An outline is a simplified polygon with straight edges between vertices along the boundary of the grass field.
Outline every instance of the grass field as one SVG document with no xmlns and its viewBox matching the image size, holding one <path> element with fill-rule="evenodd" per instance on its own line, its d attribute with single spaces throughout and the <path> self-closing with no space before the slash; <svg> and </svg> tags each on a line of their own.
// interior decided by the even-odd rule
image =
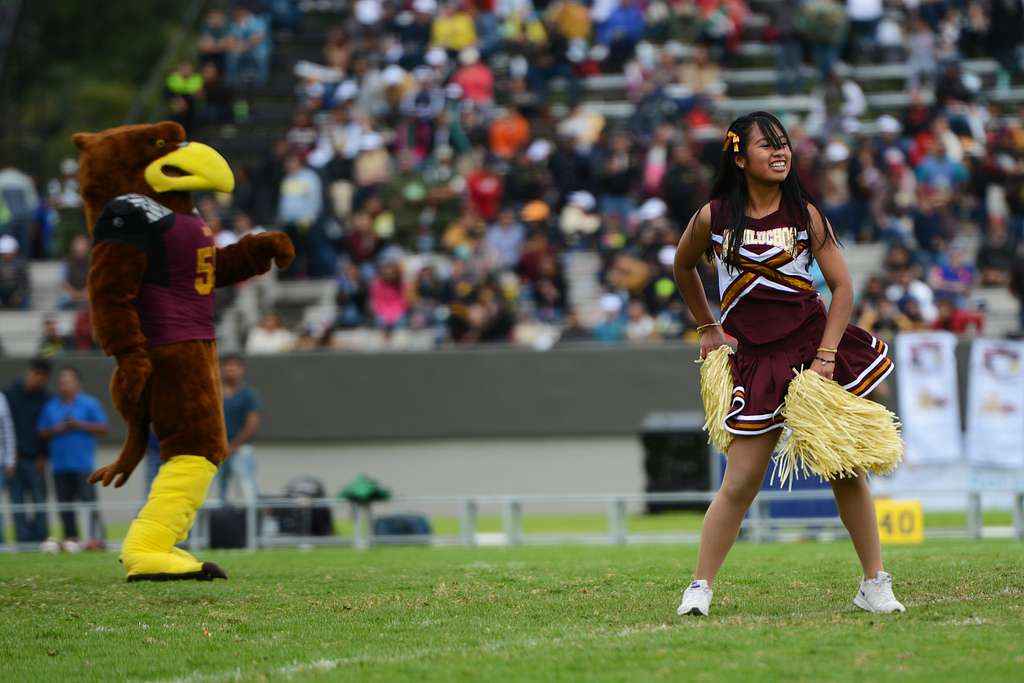
<svg viewBox="0 0 1024 683">
<path fill-rule="evenodd" d="M 887 567 L 896 577 L 896 593 L 910 609 L 905 615 L 869 615 L 851 606 L 859 572 L 849 543 L 737 545 L 718 580 L 711 619 L 678 618 L 673 613 L 695 558 L 696 546 L 542 547 L 475 549 L 390 548 L 360 552 L 336 549 L 208 553 L 230 572 L 229 582 L 131 585 L 122 581 L 113 554 L 0 555 L 0 676 L 6 681 L 324 681 L 467 680 L 626 681 L 646 680 L 745 681 L 1024 681 L 1024 546 L 1015 541 L 930 541 L 923 545 L 886 548 Z"/>
</svg>

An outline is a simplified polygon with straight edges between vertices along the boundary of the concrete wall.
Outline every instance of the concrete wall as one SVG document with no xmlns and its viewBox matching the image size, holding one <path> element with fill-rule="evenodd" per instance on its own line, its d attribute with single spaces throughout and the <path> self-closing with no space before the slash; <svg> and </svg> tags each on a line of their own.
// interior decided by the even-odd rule
<svg viewBox="0 0 1024 683">
<path fill-rule="evenodd" d="M 644 416 L 653 411 L 700 410 L 696 348 L 669 345 L 643 348 L 582 348 L 537 352 L 507 348 L 440 351 L 425 353 L 302 353 L 249 359 L 249 382 L 262 396 L 265 410 L 261 439 L 279 441 L 346 441 L 367 440 L 634 434 Z M 100 398 L 110 408 L 107 388 L 114 363 L 105 357 L 68 357 L 58 360 L 80 369 L 86 391 Z M 0 359 L 0 385 L 5 386 L 24 369 L 23 359 Z M 120 440 L 123 433 L 120 419 L 112 416 L 111 440 Z"/>
</svg>

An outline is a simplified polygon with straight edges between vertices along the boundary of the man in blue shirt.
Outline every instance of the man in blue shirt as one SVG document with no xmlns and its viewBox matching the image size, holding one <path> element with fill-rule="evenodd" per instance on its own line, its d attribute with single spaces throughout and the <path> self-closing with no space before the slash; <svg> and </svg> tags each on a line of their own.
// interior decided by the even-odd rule
<svg viewBox="0 0 1024 683">
<path fill-rule="evenodd" d="M 16 443 L 14 468 L 4 472 L 11 503 L 18 504 L 31 503 L 33 509 L 31 513 L 17 512 L 13 514 L 16 540 L 19 544 L 43 542 L 49 534 L 46 505 L 47 497 L 45 472 L 46 468 L 46 445 L 38 436 L 36 429 L 43 407 L 52 398 L 47 388 L 51 372 L 51 363 L 43 358 L 31 361 L 22 378 L 14 382 L 4 391 L 13 424 Z"/>
<path fill-rule="evenodd" d="M 260 401 L 255 391 L 245 384 L 245 363 L 241 356 L 233 354 L 223 356 L 221 363 L 223 402 L 229 457 L 223 463 L 217 476 L 218 489 L 222 501 L 226 501 L 231 478 L 238 479 L 245 500 L 254 500 L 258 492 L 256 480 L 256 465 L 252 447 L 249 442 L 260 426 Z"/>
<path fill-rule="evenodd" d="M 48 440 L 48 449 L 58 503 L 76 502 L 93 503 L 97 500 L 95 490 L 88 480 L 88 476 L 95 468 L 96 437 L 104 435 L 108 430 L 107 419 L 99 401 L 81 391 L 79 374 L 74 368 L 64 367 L 57 374 L 57 395 L 45 405 L 37 425 L 39 437 Z M 62 510 L 60 514 L 64 531 L 66 548 L 74 548 L 79 536 L 75 511 Z M 93 510 L 90 515 L 90 534 L 86 549 L 99 549 L 103 547 L 104 532 L 99 510 Z"/>
</svg>

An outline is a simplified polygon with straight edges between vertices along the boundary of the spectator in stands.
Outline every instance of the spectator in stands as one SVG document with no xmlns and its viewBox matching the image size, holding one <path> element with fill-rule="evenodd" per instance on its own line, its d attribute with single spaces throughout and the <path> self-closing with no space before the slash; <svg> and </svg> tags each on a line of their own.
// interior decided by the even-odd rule
<svg viewBox="0 0 1024 683">
<path fill-rule="evenodd" d="M 802 6 L 797 24 L 800 34 L 810 47 L 814 63 L 819 72 L 821 80 L 825 80 L 833 71 L 839 56 L 840 49 L 845 42 L 849 24 L 848 17 L 843 7 L 835 0 L 808 0 Z"/>
<path fill-rule="evenodd" d="M 633 53 L 637 44 L 643 37 L 645 29 L 644 18 L 639 3 L 634 0 L 619 0 L 614 8 L 603 21 L 598 23 L 595 33 L 595 42 L 607 48 L 608 55 L 603 66 L 609 71 L 617 71 Z"/>
<path fill-rule="evenodd" d="M 685 88 L 689 94 L 689 98 L 683 108 L 687 112 L 693 105 L 708 107 L 712 104 L 712 99 L 724 93 L 725 87 L 718 64 L 712 60 L 709 49 L 704 45 L 699 44 L 694 46 L 692 58 L 681 66 L 678 71 L 677 83 Z"/>
<path fill-rule="evenodd" d="M 908 54 L 907 65 L 910 73 L 909 84 L 913 88 L 929 84 L 934 80 L 936 65 L 935 55 L 936 51 L 936 35 L 921 16 L 911 16 L 910 30 L 907 36 L 907 50 Z"/>
<path fill-rule="evenodd" d="M 468 194 L 468 205 L 475 213 L 486 221 L 492 220 L 496 217 L 503 195 L 503 186 L 501 177 L 496 173 L 493 165 L 485 156 L 476 170 L 469 173 L 466 179 Z"/>
<path fill-rule="evenodd" d="M 775 39 L 778 44 L 776 55 L 776 66 L 779 92 L 783 95 L 792 95 L 802 91 L 802 80 L 801 70 L 804 48 L 800 33 L 799 19 L 802 0 L 780 0 L 771 5 L 770 14 L 769 35 Z"/>
<path fill-rule="evenodd" d="M 43 408 L 36 427 L 40 438 L 47 441 L 49 459 L 58 502 L 65 504 L 76 502 L 91 504 L 96 502 L 96 489 L 88 480 L 88 476 L 95 468 L 96 437 L 106 434 L 108 429 L 106 416 L 99 401 L 81 390 L 80 376 L 75 368 L 63 367 L 57 373 L 57 395 L 49 400 Z M 79 533 L 76 513 L 72 510 L 62 510 L 60 514 L 64 532 L 64 549 L 73 551 L 79 547 Z M 103 549 L 105 536 L 102 518 L 98 509 L 89 512 L 90 523 L 88 541 L 84 544 L 85 549 Z"/>
<path fill-rule="evenodd" d="M 0 466 L 2 470 L 5 485 L 16 476 L 16 439 L 13 422 L 6 398 L 0 392 Z M 3 524 L 3 515 L 0 515 L 0 544 L 6 544 L 6 534 Z"/>
<path fill-rule="evenodd" d="M 631 214 L 635 207 L 634 191 L 642 173 L 633 153 L 629 136 L 623 133 L 616 132 L 611 135 L 606 149 L 600 154 L 599 169 L 596 181 L 597 188 L 601 194 L 600 205 L 601 212 L 605 214 L 616 214 L 625 219 Z"/>
<path fill-rule="evenodd" d="M 33 240 L 32 227 L 34 213 L 39 204 L 39 198 L 33 178 L 12 166 L 0 167 L 0 235 L 6 235 L 15 239 L 17 245 L 31 245 Z M 28 257 L 28 250 L 23 250 L 24 256 Z"/>
<path fill-rule="evenodd" d="M 275 313 L 267 313 L 262 316 L 258 324 L 249 334 L 246 344 L 246 353 L 250 355 L 282 353 L 293 350 L 297 341 L 295 335 L 283 326 L 280 316 Z"/>
<path fill-rule="evenodd" d="M 285 140 L 287 141 L 290 152 L 305 160 L 308 154 L 312 151 L 316 144 L 319 136 L 319 132 L 313 123 L 311 113 L 302 109 L 295 111 L 292 117 L 291 125 L 285 134 Z"/>
<path fill-rule="evenodd" d="M 877 37 L 878 25 L 882 18 L 884 9 L 882 0 L 846 0 L 847 13 L 850 20 L 850 36 L 848 45 L 851 61 L 859 61 L 863 58 L 872 56 L 877 48 Z"/>
<path fill-rule="evenodd" d="M 507 160 L 512 158 L 530 142 L 530 125 L 520 109 L 512 107 L 503 114 L 495 118 L 491 125 L 489 133 L 490 143 L 490 151 L 499 158 Z"/>
<path fill-rule="evenodd" d="M 300 28 L 302 24 L 302 10 L 299 0 L 266 0 L 265 5 L 269 11 L 272 25 L 276 29 L 288 31 L 294 31 Z"/>
<path fill-rule="evenodd" d="M 285 175 L 281 182 L 277 215 L 277 220 L 283 230 L 289 234 L 296 249 L 296 259 L 288 274 L 292 276 L 304 276 L 309 274 L 311 263 L 311 233 L 322 212 L 322 184 L 319 176 L 302 162 L 298 155 L 291 154 L 285 160 Z"/>
<path fill-rule="evenodd" d="M 403 276 L 400 251 L 390 249 L 381 254 L 378 275 L 372 281 L 369 291 L 369 302 L 375 325 L 387 332 L 407 326 L 408 321 L 407 316 L 409 312 L 409 298 Z"/>
<path fill-rule="evenodd" d="M 447 0 L 440 5 L 440 11 L 432 23 L 430 33 L 430 45 L 444 48 L 452 59 L 456 58 L 459 52 L 466 48 L 475 46 L 477 42 L 477 34 L 472 14 L 463 7 L 455 0 Z"/>
<path fill-rule="evenodd" d="M 944 194 L 925 188 L 918 192 L 918 207 L 913 213 L 913 228 L 917 246 L 931 263 L 939 256 L 949 242 L 955 231 L 953 220 L 948 208 L 948 199 Z"/>
<path fill-rule="evenodd" d="M 96 343 L 91 320 L 91 309 L 87 301 L 77 312 L 74 319 L 72 336 L 75 351 L 94 351 L 98 348 Z"/>
<path fill-rule="evenodd" d="M 494 76 L 489 67 L 480 60 L 480 52 L 474 47 L 467 47 L 460 52 L 459 61 L 462 66 L 451 78 L 451 82 L 461 87 L 463 100 L 485 107 L 490 106 L 494 100 Z"/>
<path fill-rule="evenodd" d="M 48 314 L 43 318 L 43 328 L 41 337 L 38 346 L 37 354 L 41 357 L 50 357 L 74 350 L 75 346 L 74 338 L 61 333 L 56 315 Z"/>
<path fill-rule="evenodd" d="M 193 131 L 193 126 L 196 117 L 197 99 L 202 95 L 203 80 L 202 76 L 194 71 L 193 65 L 188 61 L 182 61 L 178 66 L 175 71 L 169 74 L 165 82 L 165 97 L 172 115 L 172 119 L 178 122 L 189 132 Z"/>
<path fill-rule="evenodd" d="M 9 309 L 20 309 L 27 308 L 29 304 L 30 284 L 28 266 L 24 259 L 20 258 L 18 240 L 10 235 L 0 235 L 0 308 Z"/>
<path fill-rule="evenodd" d="M 12 383 L 4 393 L 14 429 L 16 454 L 13 472 L 5 470 L 5 482 L 9 492 L 10 500 L 13 504 L 30 504 L 34 509 L 30 512 L 14 512 L 15 537 L 18 543 L 40 543 L 49 535 L 48 524 L 46 481 L 47 452 L 45 442 L 37 435 L 36 426 L 45 405 L 49 402 L 51 395 L 47 390 L 51 369 L 50 362 L 43 359 L 34 359 L 27 367 L 22 378 Z"/>
<path fill-rule="evenodd" d="M 225 56 L 226 78 L 228 85 L 235 86 L 244 80 L 250 80 L 262 87 L 267 81 L 269 71 L 270 41 L 267 23 L 261 16 L 256 15 L 245 2 L 235 5 L 230 27 L 231 39 L 230 46 Z"/>
<path fill-rule="evenodd" d="M 353 200 L 354 206 L 361 208 L 366 199 L 374 193 L 391 178 L 391 157 L 384 144 L 384 140 L 379 133 L 370 131 L 363 134 L 360 139 L 359 146 L 359 152 L 354 163 L 354 176 L 356 191 Z"/>
<path fill-rule="evenodd" d="M 973 334 L 981 334 L 984 327 L 984 316 L 978 312 L 965 310 L 958 307 L 955 300 L 950 297 L 945 296 L 937 298 L 937 307 L 938 315 L 930 328 L 937 330 L 945 330 L 958 335 L 967 334 L 973 331 Z"/>
<path fill-rule="evenodd" d="M 1012 294 L 1018 301 L 1019 307 L 1018 318 L 1019 332 L 1024 335 L 1024 242 L 1020 242 L 1017 247 L 1015 260 L 1011 270 L 1009 288 Z"/>
<path fill-rule="evenodd" d="M 213 63 L 221 73 L 226 67 L 226 56 L 232 45 L 231 29 L 228 24 L 225 12 L 220 9 L 212 9 L 207 14 L 200 29 L 198 43 L 200 64 Z"/>
<path fill-rule="evenodd" d="M 255 501 L 259 492 L 256 475 L 256 461 L 251 441 L 260 427 L 262 407 L 258 394 L 245 382 L 246 368 L 244 359 L 238 354 L 227 354 L 221 360 L 221 375 L 228 458 L 222 465 L 217 475 L 217 488 L 221 501 L 227 502 L 232 481 L 237 482 L 242 501 Z"/>
<path fill-rule="evenodd" d="M 945 253 L 932 268 L 929 277 L 930 285 L 937 298 L 943 298 L 951 301 L 958 307 L 964 306 L 973 286 L 975 274 L 974 268 L 968 262 L 967 255 L 962 245 L 954 241 Z"/>
<path fill-rule="evenodd" d="M 1020 0 L 994 0 L 990 4 L 990 19 L 987 45 L 993 55 L 999 63 L 1001 72 L 998 76 L 998 87 L 1006 88 L 1012 76 L 1021 74 L 1020 46 L 1024 39 L 1024 3 Z"/>
<path fill-rule="evenodd" d="M 559 343 L 586 342 L 592 339 L 591 332 L 583 322 L 577 310 L 573 307 L 566 315 L 565 323 L 559 338 Z"/>
<path fill-rule="evenodd" d="M 631 300 L 627 307 L 627 317 L 625 333 L 627 341 L 634 343 L 651 342 L 655 337 L 655 320 L 647 312 L 644 302 L 639 300 Z"/>
<path fill-rule="evenodd" d="M 622 299 L 616 295 L 611 293 L 601 296 L 600 305 L 603 317 L 602 321 L 592 329 L 593 340 L 606 344 L 614 344 L 623 342 L 626 337 L 626 330 L 622 318 Z"/>
<path fill-rule="evenodd" d="M 486 240 L 488 245 L 496 252 L 500 266 L 507 269 L 514 268 L 519 261 L 525 236 L 525 228 L 516 218 L 514 207 L 505 204 L 498 213 L 497 220 L 488 228 Z"/>
<path fill-rule="evenodd" d="M 936 319 L 937 313 L 933 292 L 920 278 L 920 268 L 916 266 L 910 266 L 894 271 L 892 275 L 893 279 L 886 291 L 887 300 L 901 307 L 901 310 L 906 310 L 909 301 L 914 300 L 923 320 L 930 323 Z"/>
<path fill-rule="evenodd" d="M 975 262 L 979 277 L 979 284 L 983 287 L 1006 287 L 1009 283 L 1014 261 L 1015 247 L 1009 236 L 1005 217 L 990 217 L 987 231 L 978 250 Z"/>
<path fill-rule="evenodd" d="M 58 301 L 58 308 L 65 310 L 76 310 L 87 301 L 88 296 L 87 287 L 87 278 L 89 266 L 89 242 L 87 236 L 79 234 L 74 236 L 71 241 L 68 256 L 65 260 L 61 285 L 61 295 Z"/>
<path fill-rule="evenodd" d="M 201 65 L 202 91 L 202 108 L 200 112 L 200 119 L 203 123 L 219 125 L 231 123 L 234 118 L 234 99 L 232 91 L 226 86 L 221 77 L 221 72 L 215 63 L 207 62 Z"/>
</svg>

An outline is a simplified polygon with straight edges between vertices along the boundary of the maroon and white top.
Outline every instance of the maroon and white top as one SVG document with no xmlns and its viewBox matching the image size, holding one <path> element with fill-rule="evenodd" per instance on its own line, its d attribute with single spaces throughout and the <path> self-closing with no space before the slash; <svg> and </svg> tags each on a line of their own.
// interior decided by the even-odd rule
<svg viewBox="0 0 1024 683">
<path fill-rule="evenodd" d="M 730 411 L 725 419 L 725 429 L 736 435 L 751 436 L 783 427 L 781 409 L 787 388 L 796 370 L 810 366 L 824 333 L 827 317 L 824 305 L 813 285 L 809 269 L 811 250 L 808 232 L 799 228 L 800 218 L 784 208 L 760 219 L 747 218 L 737 266 L 730 269 L 720 259 L 730 238 L 730 229 L 717 199 L 711 203 L 713 248 L 718 256 L 718 272 L 721 297 L 721 319 L 724 330 L 738 340 L 738 348 L 731 361 L 734 382 Z M 839 343 L 833 379 L 851 393 L 860 396 L 870 393 L 893 369 L 887 344 L 859 327 L 848 325 Z"/>
</svg>

